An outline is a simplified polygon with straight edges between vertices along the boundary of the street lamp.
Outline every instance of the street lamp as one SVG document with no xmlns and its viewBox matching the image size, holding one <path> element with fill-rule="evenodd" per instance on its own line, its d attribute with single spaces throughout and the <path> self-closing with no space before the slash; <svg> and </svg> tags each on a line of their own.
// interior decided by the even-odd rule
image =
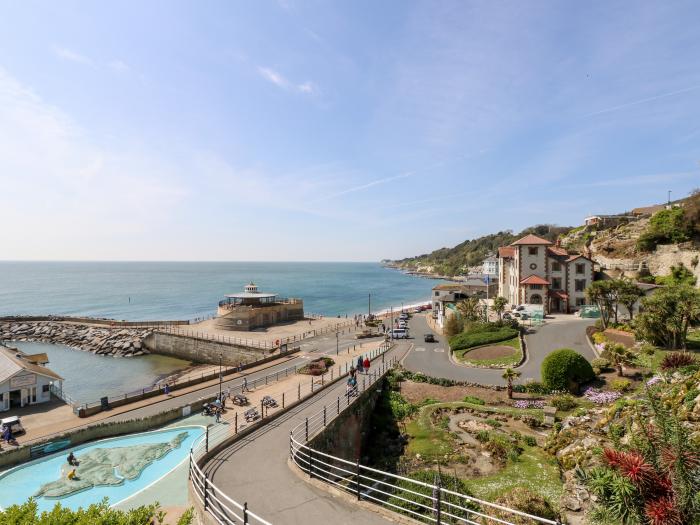
<svg viewBox="0 0 700 525">
<path fill-rule="evenodd" d="M 221 402 L 222 398 L 222 353 L 220 353 L 219 356 L 219 399 Z"/>
<path fill-rule="evenodd" d="M 339 354 L 339 334 L 340 333 L 336 332 L 336 356 L 340 355 Z"/>
</svg>

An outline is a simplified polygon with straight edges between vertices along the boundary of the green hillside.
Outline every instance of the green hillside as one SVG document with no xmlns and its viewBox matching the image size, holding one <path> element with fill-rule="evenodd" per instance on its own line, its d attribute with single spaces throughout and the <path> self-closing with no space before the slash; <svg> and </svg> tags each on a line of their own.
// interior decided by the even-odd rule
<svg viewBox="0 0 700 525">
<path fill-rule="evenodd" d="M 441 248 L 430 253 L 400 260 L 392 261 L 392 265 L 409 270 L 419 270 L 428 266 L 432 267 L 432 273 L 450 276 L 461 274 L 463 267 L 479 265 L 489 253 L 496 253 L 498 247 L 507 245 L 527 234 L 534 234 L 554 242 L 558 236 L 566 233 L 573 228 L 544 224 L 530 227 L 517 234 L 509 230 L 487 235 L 463 242 L 452 248 Z"/>
</svg>

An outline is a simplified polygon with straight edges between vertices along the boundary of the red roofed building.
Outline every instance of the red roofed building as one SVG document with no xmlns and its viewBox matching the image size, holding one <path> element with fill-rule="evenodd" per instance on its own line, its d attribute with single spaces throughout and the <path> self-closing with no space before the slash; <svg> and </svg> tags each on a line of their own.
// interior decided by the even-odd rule
<svg viewBox="0 0 700 525">
<path fill-rule="evenodd" d="M 507 246 L 498 248 L 499 264 L 499 295 L 506 298 L 512 305 L 529 304 L 543 306 L 545 313 L 554 312 L 572 313 L 586 303 L 585 290 L 593 279 L 593 261 L 579 254 L 572 254 L 562 247 L 535 235 L 529 234 Z"/>
</svg>

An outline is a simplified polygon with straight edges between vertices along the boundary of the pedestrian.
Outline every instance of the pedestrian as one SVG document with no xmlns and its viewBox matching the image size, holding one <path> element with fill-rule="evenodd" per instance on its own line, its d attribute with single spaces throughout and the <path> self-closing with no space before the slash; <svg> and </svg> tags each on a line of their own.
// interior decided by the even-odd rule
<svg viewBox="0 0 700 525">
<path fill-rule="evenodd" d="M 246 392 L 248 391 L 247 382 L 247 377 L 244 377 L 244 381 L 242 389 L 242 392 Z"/>
<path fill-rule="evenodd" d="M 220 423 L 221 419 L 221 409 L 218 409 L 217 407 L 215 414 L 215 419 L 216 423 Z"/>
<path fill-rule="evenodd" d="M 357 370 L 356 369 L 353 364 L 351 367 L 349 371 L 350 378 L 354 378 L 356 375 Z"/>
<path fill-rule="evenodd" d="M 358 356 L 356 366 L 358 374 L 363 372 L 363 361 L 362 356 Z"/>
<path fill-rule="evenodd" d="M 371 364 L 369 359 L 366 356 L 363 362 L 363 368 L 365 369 L 365 373 L 369 373 L 370 365 Z"/>
<path fill-rule="evenodd" d="M 228 386 L 225 392 L 225 398 L 229 398 L 230 400 L 230 394 L 231 390 Z"/>
<path fill-rule="evenodd" d="M 167 396 L 169 396 L 170 392 L 169 384 L 167 382 L 164 386 L 164 394 Z"/>
</svg>

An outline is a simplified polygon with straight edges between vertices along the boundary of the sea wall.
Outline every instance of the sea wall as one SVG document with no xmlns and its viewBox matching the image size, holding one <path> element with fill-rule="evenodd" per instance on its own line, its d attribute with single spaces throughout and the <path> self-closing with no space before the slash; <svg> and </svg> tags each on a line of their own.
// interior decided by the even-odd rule
<svg viewBox="0 0 700 525">
<path fill-rule="evenodd" d="M 150 352 L 179 358 L 199 363 L 219 364 L 220 355 L 222 364 L 228 366 L 237 366 L 258 361 L 273 354 L 271 350 L 252 348 L 195 337 L 171 333 L 153 332 L 143 339 L 143 346 Z"/>
<path fill-rule="evenodd" d="M 153 332 L 147 328 L 114 328 L 94 326 L 72 322 L 46 321 L 9 320 L 0 322 L 0 341 L 35 341 L 66 345 L 73 348 L 98 354 L 126 357 L 142 355 L 149 352 L 143 347 L 143 340 Z"/>
</svg>

